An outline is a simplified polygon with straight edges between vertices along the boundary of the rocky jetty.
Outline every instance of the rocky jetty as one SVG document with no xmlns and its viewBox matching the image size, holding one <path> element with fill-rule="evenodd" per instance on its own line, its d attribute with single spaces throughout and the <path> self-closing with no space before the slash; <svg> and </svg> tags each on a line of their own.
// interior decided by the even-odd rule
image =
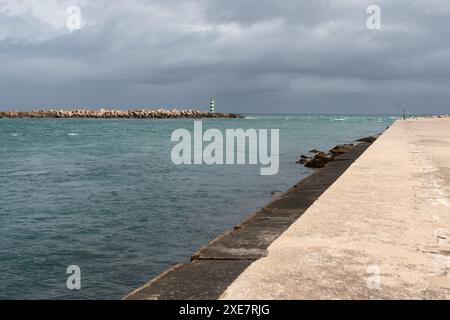
<svg viewBox="0 0 450 320">
<path fill-rule="evenodd" d="M 414 119 L 427 119 L 425 118 L 437 119 L 450 118 L 450 115 L 446 114 L 438 114 L 436 115 L 426 115 L 422 116 L 414 117 Z"/>
<path fill-rule="evenodd" d="M 188 110 L 180 110 L 174 109 L 170 110 L 160 109 L 140 109 L 120 110 L 114 109 L 110 110 L 104 109 L 95 110 L 79 109 L 73 110 L 36 110 L 23 112 L 17 111 L 0 112 L 0 118 L 115 118 L 194 118 L 242 118 L 241 115 L 234 113 L 214 113 L 190 109 Z"/>
<path fill-rule="evenodd" d="M 296 163 L 302 164 L 306 167 L 313 168 L 322 168 L 328 163 L 332 161 L 336 160 L 336 157 L 352 150 L 354 145 L 352 144 L 342 144 L 334 147 L 327 152 L 323 152 L 316 149 L 311 150 L 310 153 L 315 154 L 312 156 L 301 155 L 300 159 Z M 360 139 L 354 141 L 360 142 L 373 143 L 377 138 L 377 136 L 371 136 Z"/>
</svg>

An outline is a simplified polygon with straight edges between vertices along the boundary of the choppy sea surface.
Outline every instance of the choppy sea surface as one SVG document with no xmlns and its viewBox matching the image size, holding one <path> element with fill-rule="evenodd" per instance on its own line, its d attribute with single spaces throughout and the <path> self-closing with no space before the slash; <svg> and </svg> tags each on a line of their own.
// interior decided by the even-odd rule
<svg viewBox="0 0 450 320">
<path fill-rule="evenodd" d="M 284 191 L 312 171 L 294 162 L 303 154 L 314 148 L 326 151 L 336 145 L 381 132 L 395 120 L 397 116 L 305 115 L 249 115 L 245 119 L 203 120 L 204 129 L 211 128 L 226 129 L 247 128 L 280 129 L 280 169 L 278 175 L 261 177 L 259 165 L 174 165 L 170 157 L 172 148 L 171 133 L 178 128 L 193 130 L 193 119 L 0 119 L 0 299 L 81 299 L 118 299 L 174 264 L 187 261 L 194 251 L 271 200 L 271 193 Z M 70 265 L 78 265 L 81 270 L 81 290 L 68 290 L 66 268 Z"/>
</svg>

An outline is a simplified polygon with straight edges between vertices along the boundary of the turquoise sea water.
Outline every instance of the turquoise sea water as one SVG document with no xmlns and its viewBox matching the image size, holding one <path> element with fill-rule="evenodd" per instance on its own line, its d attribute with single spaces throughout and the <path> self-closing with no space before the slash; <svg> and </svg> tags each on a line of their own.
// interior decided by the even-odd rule
<svg viewBox="0 0 450 320">
<path fill-rule="evenodd" d="M 194 251 L 271 200 L 271 192 L 284 191 L 311 171 L 295 163 L 301 154 L 313 148 L 327 150 L 339 143 L 348 143 L 354 139 L 381 132 L 397 118 L 393 116 L 377 116 L 251 115 L 245 119 L 203 120 L 203 128 L 251 128 L 275 128 L 280 130 L 280 172 L 274 176 L 260 176 L 259 166 L 249 165 L 190 165 L 175 166 L 171 161 L 171 132 L 178 128 L 193 129 L 193 120 L 181 119 L 117 119 L 0 119 L 0 299 L 81 298 L 118 299 L 175 263 L 187 261 Z M 81 269 L 81 290 L 71 291 L 66 288 L 66 267 L 77 264 Z"/>
</svg>

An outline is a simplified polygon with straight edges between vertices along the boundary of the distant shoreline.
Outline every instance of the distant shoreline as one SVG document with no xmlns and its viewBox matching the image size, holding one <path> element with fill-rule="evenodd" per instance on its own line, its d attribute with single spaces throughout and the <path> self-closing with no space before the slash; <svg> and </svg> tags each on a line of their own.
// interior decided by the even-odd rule
<svg viewBox="0 0 450 320">
<path fill-rule="evenodd" d="M 72 110 L 52 110 L 24 111 L 10 111 L 0 112 L 0 118 L 95 118 L 110 119 L 133 118 L 142 118 L 146 119 L 157 118 L 234 118 L 243 118 L 242 115 L 235 113 L 229 113 L 209 112 L 190 109 L 188 110 L 170 110 L 160 109 L 156 110 L 152 109 L 140 109 L 118 110 L 114 109 L 110 110 L 105 109 L 93 110 L 82 109 Z"/>
</svg>

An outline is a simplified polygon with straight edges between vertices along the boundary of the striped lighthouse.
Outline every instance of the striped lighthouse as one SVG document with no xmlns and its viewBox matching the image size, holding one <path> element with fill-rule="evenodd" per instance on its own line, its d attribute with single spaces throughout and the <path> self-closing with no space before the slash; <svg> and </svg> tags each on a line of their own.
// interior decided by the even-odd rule
<svg viewBox="0 0 450 320">
<path fill-rule="evenodd" d="M 215 112 L 215 100 L 213 99 L 211 99 L 210 104 L 210 112 L 213 113 Z"/>
</svg>

